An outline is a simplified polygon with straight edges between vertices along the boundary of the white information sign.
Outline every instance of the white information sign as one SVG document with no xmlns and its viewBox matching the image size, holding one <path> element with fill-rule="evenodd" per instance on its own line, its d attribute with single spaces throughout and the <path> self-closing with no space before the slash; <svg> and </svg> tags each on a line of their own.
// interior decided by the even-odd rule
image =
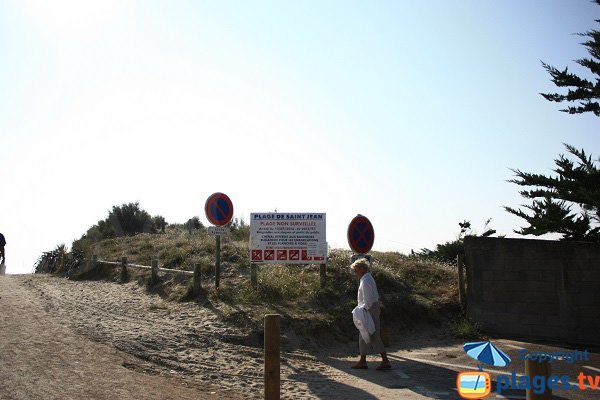
<svg viewBox="0 0 600 400">
<path fill-rule="evenodd" d="M 326 228 L 326 213 L 251 213 L 250 220 L 250 258 L 252 263 L 297 264 L 324 263 L 327 255 Z"/>
<path fill-rule="evenodd" d="M 226 236 L 230 235 L 230 228 L 227 226 L 209 226 L 207 229 L 209 235 L 220 236 Z"/>
</svg>

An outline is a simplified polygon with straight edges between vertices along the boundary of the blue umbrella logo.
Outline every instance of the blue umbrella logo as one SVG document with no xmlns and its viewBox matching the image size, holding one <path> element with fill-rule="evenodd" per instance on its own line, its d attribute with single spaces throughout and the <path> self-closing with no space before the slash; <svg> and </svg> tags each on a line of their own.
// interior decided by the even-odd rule
<svg viewBox="0 0 600 400">
<path fill-rule="evenodd" d="M 510 357 L 503 352 L 490 341 L 483 341 L 481 342 L 475 342 L 465 343 L 463 347 L 464 351 L 471 357 L 479 361 L 479 370 L 483 370 L 483 363 L 491 366 L 502 367 L 507 366 L 511 361 Z"/>
</svg>

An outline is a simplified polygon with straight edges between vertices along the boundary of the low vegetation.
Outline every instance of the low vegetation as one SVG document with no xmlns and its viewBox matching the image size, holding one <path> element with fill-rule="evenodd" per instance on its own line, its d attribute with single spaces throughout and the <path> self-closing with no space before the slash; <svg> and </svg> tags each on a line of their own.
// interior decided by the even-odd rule
<svg viewBox="0 0 600 400">
<path fill-rule="evenodd" d="M 232 235 L 221 240 L 221 283 L 219 289 L 214 288 L 216 241 L 197 220 L 193 218 L 184 224 L 165 224 L 164 229 L 104 238 L 92 238 L 87 234 L 73 243 L 73 249 L 70 253 L 62 246 L 36 265 L 36 272 L 48 272 L 66 275 L 65 266 L 74 253 L 80 258 L 91 259 L 94 254 L 99 260 L 117 262 L 126 255 L 130 264 L 151 265 L 152 258 L 158 258 L 160 267 L 165 268 L 192 271 L 196 263 L 200 264 L 203 278 L 200 296 L 194 296 L 189 276 L 174 274 L 163 276 L 158 284 L 150 282 L 150 271 L 130 272 L 129 280 L 141 282 L 149 290 L 178 301 L 196 301 L 201 306 L 217 303 L 230 311 L 225 313 L 230 322 L 259 327 L 265 312 L 276 312 L 283 315 L 286 324 L 295 324 L 294 329 L 310 329 L 312 334 L 320 332 L 342 336 L 355 333 L 350 313 L 356 304 L 357 280 L 349 268 L 351 253 L 345 250 L 331 249 L 327 262 L 325 283 L 321 283 L 318 265 L 258 265 L 256 288 L 251 285 L 249 251 L 249 226 L 242 220 L 234 220 L 231 225 Z M 384 330 L 397 329 L 411 329 L 420 325 L 448 325 L 459 316 L 457 278 L 455 268 L 449 263 L 421 255 L 409 256 L 394 252 L 373 252 L 372 272 L 377 282 L 382 299 Z M 120 282 L 125 281 L 117 268 L 98 268 L 92 278 L 110 279 Z M 48 259 L 56 263 L 49 269 Z"/>
<path fill-rule="evenodd" d="M 331 250 L 327 265 L 325 285 L 321 285 L 318 265 L 300 266 L 296 265 L 258 266 L 256 289 L 251 285 L 248 242 L 231 238 L 222 240 L 221 255 L 221 286 L 214 289 L 215 238 L 200 230 L 189 232 L 186 228 L 169 227 L 164 234 L 142 234 L 100 240 L 81 250 L 89 260 L 94 253 L 99 260 L 119 262 L 122 256 L 127 256 L 130 264 L 150 265 L 152 258 L 158 257 L 160 267 L 193 271 L 194 263 L 200 263 L 203 277 L 201 296 L 194 296 L 189 277 L 165 278 L 157 285 L 149 285 L 150 273 L 145 271 L 134 277 L 151 291 L 159 292 L 174 300 L 183 301 L 197 301 L 201 305 L 207 302 L 218 302 L 230 310 L 231 322 L 240 322 L 258 327 L 265 312 L 277 312 L 285 316 L 289 324 L 295 324 L 296 328 L 342 336 L 354 332 L 350 312 L 356 304 L 357 281 L 349 267 L 351 252 L 343 250 Z M 448 323 L 459 313 L 456 272 L 451 265 L 432 260 L 392 253 L 373 252 L 373 273 L 382 296 L 382 309 L 387 329 L 409 329 L 426 324 L 438 325 Z M 118 268 L 113 268 L 109 274 L 106 269 L 102 277 L 122 281 Z M 60 261 L 54 269 L 36 268 L 36 272 L 64 273 Z M 67 252 L 62 259 L 69 257 Z"/>
</svg>

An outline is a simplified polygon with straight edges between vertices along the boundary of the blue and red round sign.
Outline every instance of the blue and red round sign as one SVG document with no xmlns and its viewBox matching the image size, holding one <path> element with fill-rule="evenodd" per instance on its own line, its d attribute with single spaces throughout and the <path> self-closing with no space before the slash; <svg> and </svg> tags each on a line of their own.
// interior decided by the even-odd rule
<svg viewBox="0 0 600 400">
<path fill-rule="evenodd" d="M 229 197 L 223 193 L 217 192 L 208 197 L 205 204 L 205 212 L 208 219 L 213 225 L 220 226 L 227 224 L 231 221 L 233 214 L 233 204 Z"/>
<path fill-rule="evenodd" d="M 349 223 L 347 234 L 348 242 L 351 248 L 355 253 L 362 254 L 367 254 L 372 248 L 374 241 L 374 230 L 372 225 L 368 218 L 359 214 Z"/>
</svg>

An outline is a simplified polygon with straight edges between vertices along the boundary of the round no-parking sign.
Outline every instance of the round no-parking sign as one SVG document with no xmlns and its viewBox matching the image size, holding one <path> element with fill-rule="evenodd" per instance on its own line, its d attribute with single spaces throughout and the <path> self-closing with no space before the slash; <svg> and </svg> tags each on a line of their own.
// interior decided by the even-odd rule
<svg viewBox="0 0 600 400">
<path fill-rule="evenodd" d="M 368 218 L 359 214 L 349 223 L 347 235 L 349 245 L 354 252 L 360 254 L 367 254 L 372 248 L 374 241 L 374 230 L 372 225 Z"/>
<path fill-rule="evenodd" d="M 208 219 L 213 225 L 220 226 L 227 224 L 231 221 L 233 214 L 233 205 L 229 197 L 223 193 L 217 192 L 208 197 L 205 204 L 205 212 Z"/>
</svg>

